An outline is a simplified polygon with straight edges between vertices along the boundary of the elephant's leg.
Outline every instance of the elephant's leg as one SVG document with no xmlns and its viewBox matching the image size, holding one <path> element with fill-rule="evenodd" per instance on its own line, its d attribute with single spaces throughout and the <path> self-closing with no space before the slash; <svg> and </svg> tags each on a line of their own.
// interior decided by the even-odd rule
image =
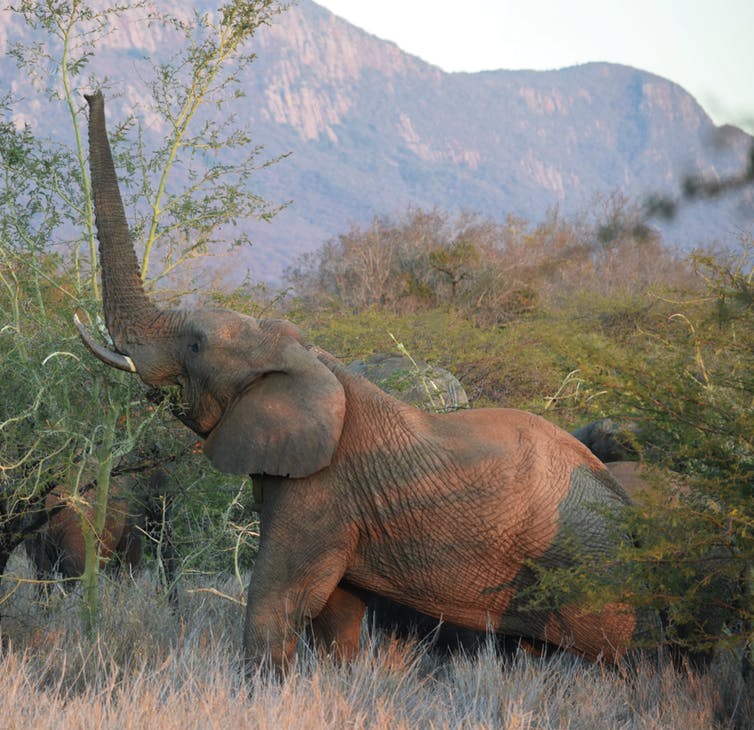
<svg viewBox="0 0 754 730">
<path fill-rule="evenodd" d="M 312 628 L 315 642 L 319 649 L 328 653 L 332 653 L 340 660 L 350 660 L 357 654 L 360 646 L 360 637 L 362 620 L 366 609 L 366 602 L 359 592 L 342 585 L 337 586 L 328 599 L 323 609 L 312 621 Z"/>
<path fill-rule="evenodd" d="M 254 664 L 269 658 L 275 668 L 285 671 L 291 660 L 299 638 L 303 633 L 308 623 L 321 614 L 346 569 L 342 554 L 321 554 L 314 563 L 298 565 L 292 572 L 289 560 L 289 550 L 279 551 L 276 556 L 264 555 L 260 549 L 249 586 L 244 633 L 244 653 L 247 664 Z M 332 622 L 327 618 L 332 613 L 329 609 L 320 623 L 323 627 Z"/>
</svg>

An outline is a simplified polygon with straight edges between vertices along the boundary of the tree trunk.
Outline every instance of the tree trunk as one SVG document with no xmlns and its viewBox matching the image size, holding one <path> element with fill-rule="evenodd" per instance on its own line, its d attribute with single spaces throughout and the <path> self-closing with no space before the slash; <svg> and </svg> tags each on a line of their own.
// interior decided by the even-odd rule
<svg viewBox="0 0 754 730">
<path fill-rule="evenodd" d="M 82 607 L 82 621 L 85 633 L 91 637 L 96 631 L 99 617 L 99 584 L 100 550 L 105 526 L 113 458 L 113 448 L 118 417 L 120 413 L 119 409 L 111 406 L 105 416 L 102 443 L 96 453 L 98 465 L 93 518 L 91 523 L 82 517 L 81 526 L 85 547 L 85 568 L 81 578 L 83 598 Z"/>
</svg>

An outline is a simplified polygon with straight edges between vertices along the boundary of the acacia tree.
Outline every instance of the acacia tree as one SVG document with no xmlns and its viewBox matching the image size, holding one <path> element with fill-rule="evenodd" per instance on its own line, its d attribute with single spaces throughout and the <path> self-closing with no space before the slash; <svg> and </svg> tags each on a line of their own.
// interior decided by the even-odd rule
<svg viewBox="0 0 754 730">
<path fill-rule="evenodd" d="M 648 549 L 640 552 L 656 580 L 647 582 L 649 592 L 669 592 L 669 615 L 681 626 L 701 615 L 690 634 L 680 639 L 703 646 L 751 646 L 754 615 L 754 594 L 751 589 L 754 560 L 754 512 L 752 500 L 754 489 L 754 335 L 754 241 L 744 239 L 741 256 L 729 257 L 694 256 L 697 271 L 705 286 L 702 302 L 681 302 L 669 319 L 673 337 L 653 343 L 653 356 L 645 366 L 634 362 L 624 370 L 628 386 L 622 394 L 625 403 L 648 422 L 646 438 L 653 457 L 687 478 L 688 491 L 642 519 Z"/>
<path fill-rule="evenodd" d="M 22 505 L 62 481 L 75 495 L 86 463 L 97 473 L 94 522 L 82 524 L 87 544 L 83 612 L 84 626 L 91 631 L 97 623 L 98 538 L 103 530 L 112 460 L 133 449 L 145 425 L 145 414 L 132 408 L 134 380 L 87 364 L 70 327 L 70 315 L 76 307 L 99 311 L 93 207 L 82 132 L 86 121 L 82 94 L 103 87 L 116 97 L 126 79 L 100 79 L 86 74 L 115 27 L 137 17 L 150 29 L 171 33 L 169 60 L 143 60 L 143 77 L 149 79 L 143 96 L 147 111 L 167 133 L 154 142 L 135 116 L 115 129 L 113 143 L 129 196 L 127 204 L 136 210 L 134 228 L 144 244 L 143 275 L 149 285 L 204 253 L 244 217 L 270 218 L 276 210 L 248 189 L 248 178 L 269 160 L 259 162 L 260 148 L 252 144 L 249 132 L 232 116 L 233 105 L 242 94 L 241 73 L 255 57 L 249 47 L 255 32 L 283 8 L 276 0 L 230 0 L 213 11 L 165 14 L 144 0 L 110 5 L 76 0 L 69 3 L 23 0 L 11 8 L 34 34 L 34 42 L 11 44 L 11 53 L 46 102 L 67 108 L 71 144 L 35 137 L 29 129 L 18 131 L 10 121 L 3 122 L 2 165 L 0 271 L 4 383 L 13 395 L 3 401 L 0 417 L 3 504 Z M 14 100 L 6 100 L 4 111 L 9 118 Z M 28 387 L 13 388 L 20 377 Z"/>
<path fill-rule="evenodd" d="M 58 355 L 65 347 L 59 333 L 67 328 L 61 324 L 61 309 L 73 307 L 78 300 L 75 277 L 61 274 L 61 257 L 47 247 L 59 227 L 72 222 L 58 203 L 55 186 L 76 176 L 69 156 L 45 149 L 27 129 L 17 130 L 9 123 L 0 124 L 0 173 L 3 179 L 0 188 L 0 374 L 4 387 L 0 411 L 0 575 L 10 553 L 28 533 L 45 522 L 44 500 L 47 493 L 58 483 L 78 484 L 77 472 L 89 447 L 82 436 L 91 430 L 78 422 L 77 410 L 86 408 L 89 399 L 79 390 L 84 380 L 72 374 L 69 360 Z"/>
</svg>

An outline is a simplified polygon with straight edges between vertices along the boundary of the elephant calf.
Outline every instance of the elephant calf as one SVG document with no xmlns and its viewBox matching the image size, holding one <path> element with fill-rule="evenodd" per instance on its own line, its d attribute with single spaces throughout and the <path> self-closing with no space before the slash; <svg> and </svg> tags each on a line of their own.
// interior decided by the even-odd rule
<svg viewBox="0 0 754 730">
<path fill-rule="evenodd" d="M 25 541 L 27 554 L 36 567 L 38 579 L 50 580 L 57 571 L 65 578 L 79 577 L 85 571 L 85 543 L 81 520 L 92 521 L 94 517 L 94 507 L 87 499 L 92 495 L 92 490 L 84 490 L 81 504 L 75 508 L 67 503 L 68 498 L 61 489 L 54 489 L 47 497 L 46 506 L 49 516 L 47 525 Z M 132 568 L 138 564 L 141 554 L 141 538 L 134 528 L 134 516 L 130 514 L 127 501 L 116 496 L 117 487 L 109 498 L 105 525 L 100 541 L 99 553 L 102 568 L 112 559 L 120 566 Z"/>
<path fill-rule="evenodd" d="M 169 508 L 166 515 L 155 503 L 155 498 L 164 493 L 168 476 L 164 468 L 153 469 L 144 480 L 141 475 L 125 474 L 112 475 L 104 528 L 100 537 L 99 554 L 102 567 L 116 571 L 137 569 L 141 561 L 145 537 L 151 545 L 153 538 L 159 542 L 167 581 L 171 589 L 171 602 L 174 598 L 175 561 L 173 553 Z M 64 579 L 77 578 L 83 574 L 85 566 L 85 546 L 82 520 L 91 522 L 94 518 L 93 491 L 92 487 L 82 489 L 78 503 L 73 506 L 63 488 L 54 489 L 47 495 L 46 504 L 48 519 L 47 524 L 24 542 L 27 554 L 34 565 L 39 581 L 50 581 L 59 573 Z"/>
</svg>

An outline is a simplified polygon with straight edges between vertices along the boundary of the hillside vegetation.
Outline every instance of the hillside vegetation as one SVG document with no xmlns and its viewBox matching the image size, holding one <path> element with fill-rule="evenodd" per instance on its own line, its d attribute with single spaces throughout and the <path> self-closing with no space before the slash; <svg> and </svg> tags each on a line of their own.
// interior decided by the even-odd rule
<svg viewBox="0 0 754 730">
<path fill-rule="evenodd" d="M 234 227 L 222 230 L 222 241 L 245 237 L 254 241 L 254 250 L 238 246 L 229 260 L 218 257 L 204 263 L 214 270 L 223 267 L 228 279 L 238 285 L 248 269 L 259 279 L 277 284 L 292 256 L 311 251 L 354 221 L 364 225 L 376 213 L 391 213 L 410 204 L 451 211 L 474 210 L 502 221 L 508 212 L 538 224 L 553 205 L 569 216 L 594 209 L 594 196 L 618 190 L 636 200 L 676 193 L 684 175 L 705 174 L 717 180 L 741 171 L 753 138 L 734 126 L 716 127 L 702 106 L 679 84 L 634 67 L 597 62 L 556 70 L 506 70 L 449 74 L 350 24 L 311 0 L 298 0 L 257 29 L 245 48 L 258 56 L 252 65 L 236 68 L 239 95 L 205 107 L 196 119 L 195 132 L 205 120 L 224 121 L 234 114 L 249 125 L 245 148 L 207 150 L 229 165 L 254 146 L 265 145 L 251 184 L 255 192 L 273 203 L 292 202 L 270 227 L 239 216 Z M 86 35 L 82 47 L 94 54 L 79 68 L 77 54 L 71 54 L 74 89 L 91 74 L 113 80 L 107 103 L 113 120 L 142 119 L 139 144 L 145 153 L 173 132 L 165 99 L 154 105 L 153 65 L 181 67 L 174 57 L 195 17 L 225 6 L 250 6 L 262 4 L 221 0 L 134 0 L 118 3 L 106 23 L 107 33 Z M 71 141 L 65 107 L 43 92 L 50 68 L 18 68 L 12 51 L 16 43 L 43 48 L 54 56 L 60 48 L 39 25 L 29 25 L 19 13 L 3 12 L 0 30 L 0 74 L 15 95 L 13 119 L 29 122 L 35 134 Z M 668 239 L 690 251 L 696 244 L 718 240 L 732 246 L 737 228 L 752 229 L 754 194 L 746 190 L 686 209 L 671 221 L 659 220 Z M 170 187 L 192 185 L 192 175 L 202 176 L 205 157 L 177 169 Z M 106 8 L 101 0 L 76 0 L 77 8 Z M 289 155 L 282 164 L 263 169 L 263 159 Z M 10 5 L 30 9 L 47 4 L 19 0 Z M 137 174 L 128 182 L 138 189 L 150 179 Z M 128 135 L 135 127 L 125 124 L 121 133 Z"/>
</svg>

